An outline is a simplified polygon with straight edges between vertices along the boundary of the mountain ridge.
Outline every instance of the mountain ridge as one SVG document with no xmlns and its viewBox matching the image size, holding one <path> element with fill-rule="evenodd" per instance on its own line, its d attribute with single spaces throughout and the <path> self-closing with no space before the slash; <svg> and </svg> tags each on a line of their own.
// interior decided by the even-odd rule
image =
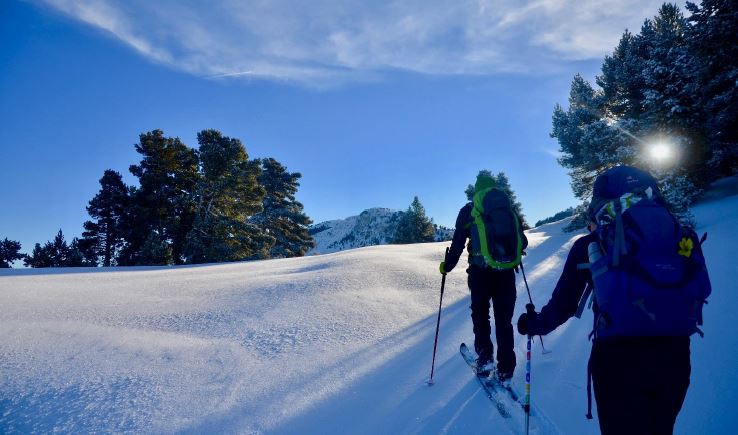
<svg viewBox="0 0 738 435">
<path fill-rule="evenodd" d="M 382 207 L 375 207 L 364 210 L 360 214 L 342 219 L 331 220 L 318 223 L 309 227 L 309 232 L 315 241 L 315 246 L 306 254 L 311 255 L 329 253 L 368 246 L 383 245 L 392 243 L 400 219 L 405 212 Z M 453 230 L 434 224 L 436 230 L 435 241 L 449 240 L 453 234 Z"/>
</svg>

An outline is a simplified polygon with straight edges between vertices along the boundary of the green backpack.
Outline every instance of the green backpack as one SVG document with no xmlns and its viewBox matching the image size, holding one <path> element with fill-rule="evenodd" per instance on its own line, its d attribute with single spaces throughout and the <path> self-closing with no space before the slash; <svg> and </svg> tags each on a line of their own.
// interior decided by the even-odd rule
<svg viewBox="0 0 738 435">
<path fill-rule="evenodd" d="M 473 200 L 473 207 L 471 213 L 473 219 L 470 226 L 471 240 L 470 263 L 477 266 L 503 270 L 516 268 L 521 262 L 523 247 L 522 233 L 520 223 L 507 194 L 502 190 L 491 187 L 475 193 Z"/>
</svg>

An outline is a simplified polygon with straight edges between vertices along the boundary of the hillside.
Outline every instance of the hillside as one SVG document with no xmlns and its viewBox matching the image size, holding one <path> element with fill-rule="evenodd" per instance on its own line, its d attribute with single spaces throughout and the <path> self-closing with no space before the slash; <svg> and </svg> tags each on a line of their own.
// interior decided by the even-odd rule
<svg viewBox="0 0 738 435">
<path fill-rule="evenodd" d="M 394 238 L 397 227 L 403 212 L 386 208 L 369 208 L 358 215 L 346 218 L 318 223 L 311 226 L 309 230 L 317 245 L 307 253 L 308 255 L 329 253 L 369 246 L 389 244 Z M 443 228 L 436 228 L 436 241 L 449 240 L 454 231 Z"/>
<path fill-rule="evenodd" d="M 440 284 L 437 267 L 447 243 L 377 246 L 312 257 L 190 267 L 93 269 L 3 270 L 0 276 L 0 433 L 113 431 L 117 432 L 260 433 L 448 433 L 453 434 L 514 433 L 485 398 L 458 353 L 459 342 L 473 340 L 464 268 L 452 271 L 446 282 L 434 387 L 424 385 L 430 369 Z M 693 338 L 691 385 L 675 433 L 729 434 L 738 424 L 733 404 L 738 400 L 738 334 L 734 320 L 738 302 L 738 286 L 732 275 L 738 252 L 738 193 L 729 182 L 693 209 L 702 230 L 710 233 L 704 247 L 713 283 L 713 295 L 705 311 L 705 339 Z M 598 434 L 597 422 L 584 420 L 586 373 L 591 312 L 581 320 L 571 320 L 543 340 L 552 353 L 542 356 L 539 343 L 533 349 L 532 399 L 555 427 L 545 427 L 537 433 Z M 527 233 L 531 243 L 525 265 L 534 300 L 539 307 L 547 301 L 571 244 L 580 235 L 561 233 L 565 221 L 541 226 Z M 517 361 L 524 361 L 525 338 L 516 336 Z M 525 290 L 520 279 L 516 315 L 524 310 Z M 522 364 L 514 379 L 522 384 Z"/>
</svg>

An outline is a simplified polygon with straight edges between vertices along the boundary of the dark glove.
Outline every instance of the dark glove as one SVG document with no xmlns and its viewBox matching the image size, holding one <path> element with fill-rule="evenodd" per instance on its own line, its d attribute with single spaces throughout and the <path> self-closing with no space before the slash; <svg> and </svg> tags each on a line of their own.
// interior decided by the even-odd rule
<svg viewBox="0 0 738 435">
<path fill-rule="evenodd" d="M 538 313 L 535 312 L 535 308 L 533 304 L 526 304 L 526 313 L 521 314 L 518 320 L 517 324 L 517 328 L 518 332 L 522 335 L 535 335 L 535 329 L 534 325 L 537 319 Z"/>
</svg>

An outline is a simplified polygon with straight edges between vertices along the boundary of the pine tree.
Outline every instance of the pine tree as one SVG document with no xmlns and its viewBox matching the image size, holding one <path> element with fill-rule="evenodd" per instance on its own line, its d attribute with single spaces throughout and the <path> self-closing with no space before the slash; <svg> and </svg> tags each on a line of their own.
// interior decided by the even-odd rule
<svg viewBox="0 0 738 435">
<path fill-rule="evenodd" d="M 558 159 L 560 164 L 570 170 L 569 174 L 572 179 L 571 185 L 575 196 L 583 199 L 591 195 L 592 181 L 606 168 L 627 156 L 628 141 L 603 115 L 604 111 L 602 96 L 580 75 L 576 75 L 572 81 L 569 100 L 569 107 L 565 111 L 559 104 L 554 108 L 552 137 L 558 140 L 562 156 Z"/>
<path fill-rule="evenodd" d="M 87 210 L 89 214 L 95 221 L 85 221 L 84 226 L 85 230 L 83 237 L 90 240 L 83 245 L 93 244 L 93 248 L 102 259 L 102 265 L 106 267 L 113 265 L 119 249 L 124 241 L 124 232 L 122 226 L 122 222 L 125 218 L 126 209 L 129 202 L 128 189 L 124 183 L 120 174 L 112 170 L 106 170 L 100 181 L 101 188 L 94 198 L 90 200 Z"/>
<path fill-rule="evenodd" d="M 275 239 L 262 231 L 249 219 L 261 212 L 265 191 L 258 181 L 260 170 L 259 163 L 248 159 L 248 155 L 242 143 L 237 139 L 224 136 L 216 130 L 205 130 L 198 133 L 199 153 L 201 164 L 201 176 L 196 188 L 196 214 L 193 227 L 186 237 L 185 254 L 188 262 L 192 263 L 234 261 L 266 257 Z"/>
<path fill-rule="evenodd" d="M 21 243 L 17 241 L 13 241 L 6 238 L 0 242 L 0 268 L 11 268 L 14 261 L 18 260 L 22 260 L 26 256 L 20 252 L 21 248 Z"/>
<path fill-rule="evenodd" d="M 266 233 L 275 238 L 275 244 L 269 249 L 269 257 L 276 258 L 303 256 L 311 248 L 315 246 L 313 239 L 307 229 L 312 222 L 303 211 L 303 205 L 294 198 L 299 186 L 300 173 L 291 173 L 275 159 L 268 158 L 260 161 L 262 171 L 259 177 L 259 182 L 266 192 L 263 202 L 263 211 L 253 217 L 253 221 Z"/>
<path fill-rule="evenodd" d="M 603 171 L 618 164 L 634 165 L 655 173 L 667 200 L 676 201 L 671 206 L 679 216 L 687 216 L 682 212 L 688 205 L 684 201 L 692 201 L 704 186 L 716 176 L 708 168 L 717 166 L 725 154 L 709 141 L 715 136 L 706 129 L 706 120 L 715 118 L 703 109 L 714 96 L 704 96 L 700 83 L 701 71 L 694 47 L 697 43 L 700 26 L 710 20 L 710 16 L 702 16 L 700 8 L 692 5 L 694 26 L 690 27 L 678 7 L 671 4 L 664 4 L 653 19 L 646 20 L 636 36 L 626 31 L 612 54 L 604 59 L 602 73 L 596 80 L 601 90 L 596 90 L 578 74 L 572 82 L 568 109 L 557 106 L 554 111 L 552 136 L 558 140 L 562 154 L 559 163 L 570 171 L 572 189 L 578 198 L 585 200 L 591 196 L 592 181 Z M 680 159 L 677 166 L 670 169 L 660 166 L 648 158 L 645 148 L 650 142 L 662 137 L 668 138 Z M 721 35 L 735 39 L 734 31 Z M 730 50 L 736 45 L 729 42 Z"/>
<path fill-rule="evenodd" d="M 54 267 L 53 263 L 48 251 L 38 243 L 36 243 L 33 250 L 31 254 L 26 256 L 24 260 L 24 266 L 34 268 L 39 268 Z"/>
<path fill-rule="evenodd" d="M 150 231 L 137 253 L 138 256 L 137 260 L 138 264 L 147 265 L 169 265 L 173 263 L 172 245 L 165 240 L 164 240 L 160 234 L 155 231 Z"/>
<path fill-rule="evenodd" d="M 602 74 L 596 77 L 596 83 L 602 90 L 602 115 L 611 120 L 617 120 L 622 118 L 635 119 L 639 117 L 643 111 L 644 89 L 644 81 L 641 73 L 645 66 L 644 58 L 642 54 L 642 48 L 637 37 L 626 29 L 612 55 L 605 57 L 601 70 Z"/>
<path fill-rule="evenodd" d="M 705 110 L 705 128 L 708 140 L 708 165 L 713 171 L 712 178 L 738 173 L 738 95 L 738 37 L 736 33 L 738 26 L 738 2 L 731 0 L 702 0 L 699 6 L 688 1 L 686 7 L 692 14 L 687 18 L 691 25 L 687 27 L 687 42 L 691 56 L 690 61 L 692 75 L 695 79 L 697 106 Z"/>
<path fill-rule="evenodd" d="M 695 225 L 694 217 L 689 207 L 693 202 L 701 193 L 701 189 L 692 182 L 689 176 L 682 171 L 678 170 L 673 170 L 659 175 L 660 186 L 664 199 L 668 205 L 670 210 L 682 224 L 693 228 Z"/>
<path fill-rule="evenodd" d="M 69 249 L 61 229 L 60 229 L 52 242 L 48 242 L 44 247 L 50 257 L 53 267 L 62 267 L 66 266 L 69 253 Z"/>
<path fill-rule="evenodd" d="M 435 240 L 435 230 L 432 219 L 426 217 L 425 210 L 416 195 L 413 201 L 405 213 L 400 217 L 393 242 L 395 244 L 405 244 L 431 242 Z"/>
<path fill-rule="evenodd" d="M 150 222 L 149 217 L 151 213 L 147 209 L 141 198 L 138 187 L 131 185 L 128 189 L 128 205 L 124 212 L 119 223 L 123 241 L 115 259 L 115 263 L 120 266 L 147 265 L 147 263 L 143 261 L 144 253 L 140 251 L 152 232 L 156 233 L 158 238 L 161 239 L 157 232 L 150 227 Z M 169 262 L 163 262 L 163 259 L 158 259 L 157 264 L 171 264 L 171 255 L 169 255 Z M 171 247 L 168 251 L 171 253 Z"/>
<path fill-rule="evenodd" d="M 697 100 L 698 88 L 698 78 L 693 76 L 686 38 L 687 21 L 677 6 L 672 4 L 664 4 L 659 10 L 658 15 L 652 20 L 646 20 L 639 37 L 646 53 L 645 66 L 641 73 L 644 79 L 644 112 L 640 119 L 646 137 L 662 136 L 671 138 L 672 146 L 678 147 L 680 156 L 679 165 L 686 174 L 695 180 L 704 179 L 699 173 L 703 170 L 708 155 L 705 147 L 704 112 Z M 642 166 L 652 166 L 646 159 Z"/>
<path fill-rule="evenodd" d="M 83 237 L 79 239 L 77 238 L 73 239 L 73 245 L 75 245 L 75 249 L 79 251 L 83 261 L 82 265 L 89 267 L 97 267 L 99 264 L 99 253 L 96 246 L 96 239 Z"/>
<path fill-rule="evenodd" d="M 68 247 L 67 256 L 65 260 L 64 267 L 93 267 L 97 266 L 97 254 L 94 249 L 94 245 L 87 245 L 84 239 L 80 239 L 75 237 L 69 245 Z"/>
<path fill-rule="evenodd" d="M 37 242 L 31 255 L 26 256 L 24 262 L 27 267 L 37 268 L 48 267 L 57 267 L 96 266 L 95 260 L 87 261 L 86 253 L 80 243 L 79 239 L 74 238 L 71 245 L 68 245 L 64 237 L 62 230 L 60 229 L 52 241 L 47 241 L 43 247 Z M 91 255 L 88 252 L 87 256 Z"/>
<path fill-rule="evenodd" d="M 161 130 L 155 130 L 140 135 L 140 142 L 134 146 L 142 156 L 141 164 L 130 166 L 130 172 L 138 178 L 140 186 L 131 190 L 131 211 L 126 217 L 122 226 L 127 230 L 125 247 L 119 257 L 119 264 L 165 264 L 170 261 L 181 265 L 184 261 L 183 250 L 186 237 L 192 227 L 195 215 L 194 193 L 199 179 L 197 153 L 188 147 L 178 138 L 167 138 Z M 153 250 L 143 253 L 144 245 Z M 155 254 L 164 255 L 157 258 Z"/>
</svg>

